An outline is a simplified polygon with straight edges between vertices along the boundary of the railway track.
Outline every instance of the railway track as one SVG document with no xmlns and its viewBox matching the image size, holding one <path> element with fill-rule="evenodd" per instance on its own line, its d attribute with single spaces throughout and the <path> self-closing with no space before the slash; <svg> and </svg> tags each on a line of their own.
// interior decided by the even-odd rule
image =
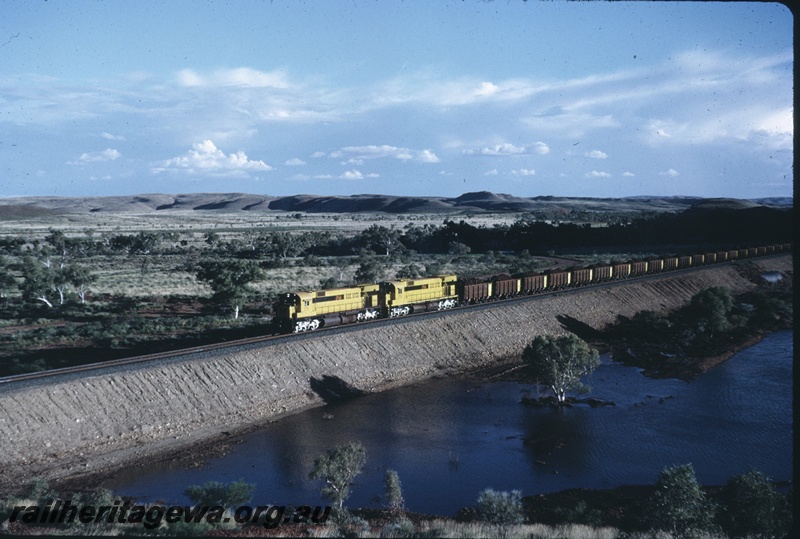
<svg viewBox="0 0 800 539">
<path fill-rule="evenodd" d="M 372 324 L 402 324 L 424 316 L 432 317 L 447 316 L 451 313 L 490 308 L 500 305 L 529 301 L 535 301 L 561 294 L 579 293 L 585 291 L 620 286 L 635 282 L 639 282 L 690 273 L 737 263 L 743 260 L 716 263 L 697 267 L 683 268 L 655 273 L 628 277 L 622 279 L 584 285 L 490 301 L 471 305 L 462 305 L 451 309 L 439 311 L 414 313 L 406 316 L 393 318 L 383 318 L 355 323 L 321 328 L 317 330 L 295 334 L 273 334 L 156 353 L 55 369 L 15 375 L 0 378 L 0 387 L 12 385 L 21 382 L 110 368 L 178 358 L 201 353 L 207 354 L 239 347 L 267 345 L 288 340 L 299 340 L 323 335 L 329 332 L 345 332 L 363 329 Z M 785 256 L 786 252 L 759 256 L 756 259 L 767 259 Z"/>
</svg>

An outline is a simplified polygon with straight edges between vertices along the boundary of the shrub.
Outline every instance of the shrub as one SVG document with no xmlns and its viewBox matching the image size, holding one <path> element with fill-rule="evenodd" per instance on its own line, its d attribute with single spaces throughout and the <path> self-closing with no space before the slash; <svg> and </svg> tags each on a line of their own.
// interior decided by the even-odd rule
<svg viewBox="0 0 800 539">
<path fill-rule="evenodd" d="M 734 537 L 756 537 L 761 538 L 782 537 L 787 535 L 791 526 L 791 511 L 786 496 L 778 493 L 765 475 L 756 471 L 752 471 L 733 478 L 727 482 L 721 494 L 721 505 L 719 515 L 719 520 L 725 532 Z"/>
<path fill-rule="evenodd" d="M 497 525 L 506 525 L 523 523 L 524 518 L 522 504 L 522 498 L 521 491 L 515 490 L 509 492 L 505 491 L 496 491 L 492 489 L 485 489 L 479 496 L 477 502 L 476 514 L 479 519 L 484 522 Z"/>
<path fill-rule="evenodd" d="M 255 486 L 256 485 L 239 481 L 226 484 L 216 481 L 211 481 L 207 482 L 201 486 L 196 485 L 185 488 L 184 494 L 196 505 L 235 507 L 243 505 L 251 499 Z"/>
<path fill-rule="evenodd" d="M 404 506 L 405 504 L 402 492 L 401 484 L 398 473 L 394 470 L 389 469 L 386 472 L 384 480 L 384 489 L 387 502 L 391 511 L 396 514 L 404 511 Z"/>
<path fill-rule="evenodd" d="M 704 493 L 696 479 L 694 470 L 691 464 L 687 464 L 663 469 L 660 474 L 655 486 L 655 491 L 651 497 L 648 506 L 649 524 L 651 529 L 666 531 L 677 537 L 691 537 L 700 532 L 707 531 L 712 529 L 713 508 L 707 501 Z"/>
</svg>

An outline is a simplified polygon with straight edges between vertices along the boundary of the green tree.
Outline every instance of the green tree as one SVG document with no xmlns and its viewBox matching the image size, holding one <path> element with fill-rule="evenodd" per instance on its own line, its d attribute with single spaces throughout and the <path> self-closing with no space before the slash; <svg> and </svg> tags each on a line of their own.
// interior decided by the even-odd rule
<svg viewBox="0 0 800 539">
<path fill-rule="evenodd" d="M 248 284 L 264 278 L 264 273 L 255 261 L 245 260 L 210 260 L 201 262 L 197 274 L 198 279 L 209 284 L 214 292 L 212 300 L 217 303 L 232 306 L 234 313 L 234 318 L 238 318 L 240 306 L 246 299 L 250 291 Z"/>
<path fill-rule="evenodd" d="M 466 255 L 471 253 L 471 249 L 469 246 L 462 243 L 453 241 L 448 243 L 447 250 L 448 254 L 455 255 Z"/>
<path fill-rule="evenodd" d="M 374 283 L 380 281 L 383 275 L 384 267 L 379 261 L 374 258 L 369 257 L 363 259 L 356 271 L 354 278 L 356 283 L 362 284 L 365 283 Z"/>
<path fill-rule="evenodd" d="M 272 251 L 276 252 L 282 259 L 295 255 L 303 249 L 303 238 L 300 236 L 292 234 L 288 232 L 276 232 L 270 236 Z"/>
<path fill-rule="evenodd" d="M 384 489 L 385 495 L 390 511 L 396 515 L 397 515 L 403 512 L 405 508 L 405 502 L 403 497 L 401 484 L 398 473 L 395 470 L 387 469 L 384 479 Z"/>
<path fill-rule="evenodd" d="M 54 290 L 55 280 L 54 270 L 48 265 L 37 261 L 30 257 L 25 257 L 22 262 L 22 267 L 23 281 L 21 287 L 24 298 L 43 302 L 49 307 L 53 306 L 49 298 L 49 293 Z"/>
<path fill-rule="evenodd" d="M 89 286 L 97 280 L 97 275 L 92 273 L 84 266 L 75 264 L 63 269 L 67 282 L 73 285 L 80 299 L 80 303 L 85 303 L 85 296 L 89 289 Z"/>
<path fill-rule="evenodd" d="M 648 503 L 649 524 L 651 529 L 669 532 L 676 537 L 691 537 L 695 535 L 712 529 L 713 509 L 706 499 L 705 494 L 696 480 L 694 469 L 691 464 L 686 464 L 663 469 L 660 473 L 655 486 L 655 490 Z"/>
<path fill-rule="evenodd" d="M 401 279 L 412 279 L 424 276 L 423 270 L 419 265 L 412 263 L 403 267 L 396 272 L 396 278 Z"/>
<path fill-rule="evenodd" d="M 692 297 L 689 307 L 689 311 L 700 331 L 707 331 L 712 334 L 727 331 L 732 327 L 730 317 L 734 302 L 733 296 L 728 288 L 721 286 L 716 286 L 702 290 Z"/>
<path fill-rule="evenodd" d="M 582 377 L 592 373 L 600 363 L 597 351 L 590 348 L 588 344 L 573 334 L 565 336 L 538 336 L 523 350 L 523 359 L 533 376 L 541 383 L 551 388 L 559 403 L 563 403 L 566 398 L 566 392 L 570 390 L 588 391 L 588 387 L 581 382 Z"/>
<path fill-rule="evenodd" d="M 384 250 L 386 256 L 388 257 L 391 251 L 395 249 L 400 245 L 399 240 L 401 232 L 394 228 L 389 228 L 375 224 L 373 224 L 359 235 L 358 240 L 358 244 L 362 245 L 367 248 L 377 246 Z"/>
<path fill-rule="evenodd" d="M 788 537 L 792 518 L 787 496 L 778 493 L 765 475 L 756 471 L 751 471 L 745 474 L 737 476 L 728 481 L 720 495 L 721 505 L 718 519 L 724 530 L 732 537 L 750 537 L 762 539 Z"/>
<path fill-rule="evenodd" d="M 514 524 L 521 524 L 524 520 L 521 491 L 517 490 L 507 491 L 496 491 L 492 489 L 486 489 L 479 494 L 476 511 L 478 517 L 481 521 L 500 526 Z"/>
<path fill-rule="evenodd" d="M 255 485 L 240 480 L 227 484 L 216 481 L 209 481 L 202 485 L 196 485 L 190 486 L 185 489 L 184 494 L 196 505 L 207 506 L 238 507 L 250 501 L 253 493 L 255 489 Z"/>
<path fill-rule="evenodd" d="M 15 289 L 17 285 L 16 281 L 10 272 L 11 268 L 7 261 L 4 257 L 0 256 L 0 298 L 5 298 L 10 290 Z"/>
<path fill-rule="evenodd" d="M 360 474 L 366 461 L 366 450 L 360 443 L 356 442 L 336 447 L 315 459 L 313 470 L 309 475 L 309 479 L 321 479 L 325 481 L 325 485 L 321 489 L 321 494 L 333 503 L 337 512 L 342 513 L 344 501 L 349 497 L 351 487 L 356 476 Z"/>
</svg>

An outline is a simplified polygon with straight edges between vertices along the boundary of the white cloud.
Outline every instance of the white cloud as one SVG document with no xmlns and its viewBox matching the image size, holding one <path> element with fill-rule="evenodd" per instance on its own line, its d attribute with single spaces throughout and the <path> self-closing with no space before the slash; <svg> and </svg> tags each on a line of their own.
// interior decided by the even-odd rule
<svg viewBox="0 0 800 539">
<path fill-rule="evenodd" d="M 526 153 L 525 147 L 521 146 L 516 146 L 510 143 L 505 143 L 501 144 L 498 144 L 491 147 L 486 147 L 480 150 L 480 154 L 493 156 L 504 155 L 517 155 Z"/>
<path fill-rule="evenodd" d="M 629 171 L 627 171 L 622 174 L 625 177 L 635 177 L 635 174 Z"/>
<path fill-rule="evenodd" d="M 75 165 L 87 163 L 97 162 L 112 161 L 118 159 L 122 154 L 116 149 L 109 148 L 99 152 L 82 153 L 77 161 L 69 161 L 68 164 Z"/>
<path fill-rule="evenodd" d="M 542 142 L 535 142 L 530 148 L 532 152 L 541 155 L 545 155 L 550 152 L 550 148 L 546 143 Z"/>
<path fill-rule="evenodd" d="M 669 169 L 658 173 L 660 176 L 675 177 L 679 175 L 679 172 L 672 168 Z"/>
<path fill-rule="evenodd" d="M 218 149 L 211 140 L 205 140 L 201 143 L 194 144 L 186 154 L 160 162 L 150 170 L 154 173 L 166 171 L 184 171 L 190 174 L 199 174 L 245 176 L 252 171 L 268 171 L 273 169 L 262 160 L 250 160 L 243 151 L 227 154 Z"/>
<path fill-rule="evenodd" d="M 360 180 L 364 178 L 363 174 L 359 171 L 354 169 L 346 171 L 341 175 L 340 174 L 340 179 L 355 180 Z"/>
<path fill-rule="evenodd" d="M 472 149 L 462 150 L 465 155 L 503 156 L 524 155 L 528 155 L 534 153 L 541 155 L 545 155 L 550 152 L 549 146 L 543 142 L 536 142 L 528 146 L 519 146 L 506 142 L 484 147 L 478 150 Z"/>
<path fill-rule="evenodd" d="M 591 172 L 585 174 L 585 177 L 592 178 L 607 178 L 611 177 L 611 174 L 607 172 L 601 171 L 592 170 Z"/>
<path fill-rule="evenodd" d="M 377 84 L 372 93 L 372 100 L 376 106 L 382 106 L 415 103 L 431 105 L 440 107 L 467 106 L 477 103 L 508 102 L 527 98 L 536 93 L 544 90 L 549 86 L 525 79 L 511 79 L 495 82 L 462 77 L 457 79 L 442 79 L 429 72 L 422 72 L 392 79 Z"/>
<path fill-rule="evenodd" d="M 435 153 L 427 149 L 425 149 L 417 153 L 417 160 L 421 162 L 428 163 L 436 163 L 441 160 L 435 154 Z"/>
<path fill-rule="evenodd" d="M 513 175 L 528 176 L 532 176 L 536 174 L 536 173 L 535 169 L 519 169 L 517 170 L 512 170 L 511 173 Z"/>
<path fill-rule="evenodd" d="M 116 135 L 106 132 L 104 132 L 100 134 L 101 137 L 108 140 L 118 141 L 122 141 L 126 140 L 124 136 Z"/>
<path fill-rule="evenodd" d="M 378 178 L 379 174 L 374 173 L 364 174 L 358 170 L 354 169 L 343 172 L 339 177 L 340 179 L 351 180 L 360 180 L 366 178 Z"/>
<path fill-rule="evenodd" d="M 297 158 L 293 158 L 288 160 L 283 163 L 287 166 L 301 166 L 306 164 L 306 162 L 301 159 Z"/>
<path fill-rule="evenodd" d="M 202 75 L 191 69 L 185 69 L 178 72 L 177 78 L 179 85 L 190 87 L 234 87 L 271 88 L 285 88 L 289 87 L 285 74 L 278 71 L 268 73 L 245 67 L 218 70 L 210 74 Z"/>
<path fill-rule="evenodd" d="M 599 150 L 593 150 L 587 153 L 586 152 L 585 157 L 597 159 L 607 159 L 608 155 L 605 153 Z"/>
<path fill-rule="evenodd" d="M 440 161 L 437 155 L 429 149 L 417 150 L 386 145 L 368 145 L 364 146 L 349 146 L 333 152 L 328 156 L 332 158 L 341 158 L 350 155 L 350 161 L 367 159 L 388 158 L 393 158 L 405 161 L 411 160 L 424 163 L 436 163 Z M 349 162 L 345 160 L 345 165 Z"/>
<path fill-rule="evenodd" d="M 484 174 L 484 176 L 495 176 L 499 174 L 498 170 L 496 169 L 491 169 L 493 170 L 486 171 Z"/>
</svg>

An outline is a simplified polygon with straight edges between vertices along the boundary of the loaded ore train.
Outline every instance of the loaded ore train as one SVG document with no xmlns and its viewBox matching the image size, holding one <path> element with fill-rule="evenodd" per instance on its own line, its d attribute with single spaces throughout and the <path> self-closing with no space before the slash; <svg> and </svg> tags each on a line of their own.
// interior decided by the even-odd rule
<svg viewBox="0 0 800 539">
<path fill-rule="evenodd" d="M 778 244 L 765 246 L 711 252 L 568 269 L 526 273 L 519 275 L 497 275 L 490 277 L 459 277 L 453 274 L 422 278 L 396 280 L 316 291 L 290 293 L 282 295 L 275 305 L 273 322 L 277 331 L 284 333 L 297 333 L 315 330 L 319 328 L 380 318 L 393 318 L 421 312 L 446 310 L 459 306 L 469 305 L 629 278 L 791 251 L 793 244 Z"/>
</svg>

